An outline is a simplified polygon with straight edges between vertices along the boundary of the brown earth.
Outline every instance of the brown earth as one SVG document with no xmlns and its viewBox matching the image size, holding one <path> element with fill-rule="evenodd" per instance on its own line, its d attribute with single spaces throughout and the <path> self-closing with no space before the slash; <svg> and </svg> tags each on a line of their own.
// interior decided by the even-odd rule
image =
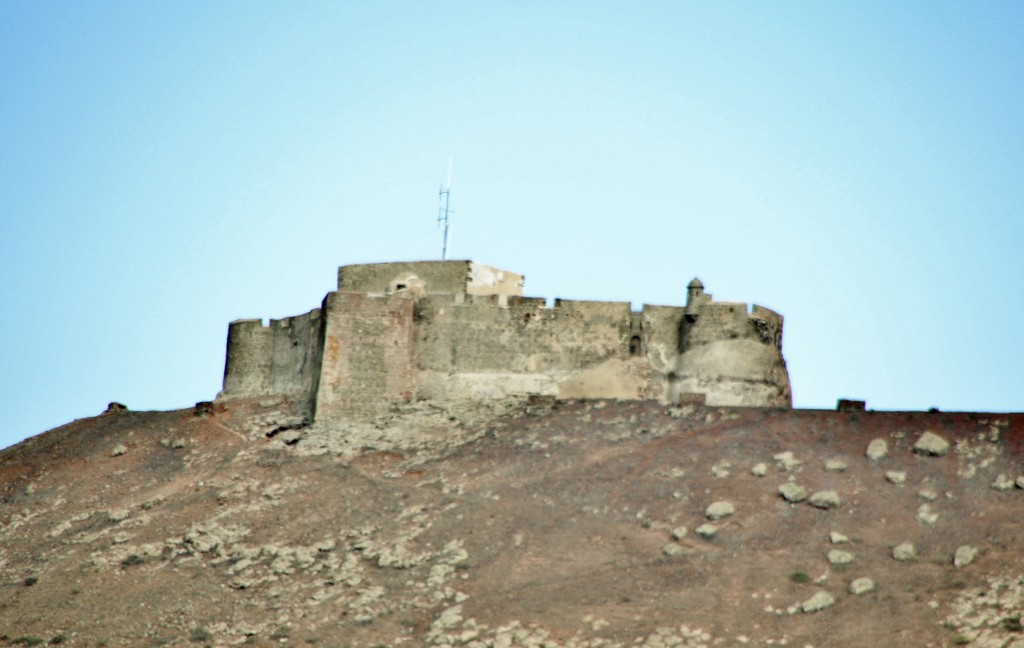
<svg viewBox="0 0 1024 648">
<path fill-rule="evenodd" d="M 840 412 L 706 407 L 669 408 L 648 402 L 578 401 L 540 404 L 508 403 L 455 412 L 420 404 L 375 421 L 326 429 L 302 426 L 283 404 L 251 400 L 218 405 L 210 411 L 114 412 L 68 424 L 0 452 L 0 645 L 143 646 L 180 645 L 487 646 L 1024 646 L 1020 617 L 1024 588 L 1024 490 L 1012 483 L 1024 473 L 1024 414 Z M 831 510 L 783 500 L 777 488 L 788 480 L 815 492 L 833 489 L 841 502 Z M 736 513 L 719 521 L 713 538 L 697 536 L 708 506 L 717 500 L 733 503 Z M 911 447 L 928 430 L 953 443 L 945 456 L 916 454 Z M 833 596 L 834 606 L 805 614 L 799 606 L 821 590 Z M 876 437 L 888 441 L 889 456 L 870 461 L 864 449 Z M 955 568 L 952 556 L 964 544 L 980 550 L 972 563 Z M 870 577 L 877 589 L 857 596 L 847 592 L 851 580 Z M 892 547 L 912 541 L 917 558 L 897 562 Z M 852 563 L 831 565 L 826 557 L 832 549 L 850 552 Z M 799 463 L 787 469 L 774 457 L 786 451 Z M 889 471 L 905 472 L 902 484 L 887 480 Z M 850 542 L 830 543 L 831 532 L 846 535 Z"/>
</svg>

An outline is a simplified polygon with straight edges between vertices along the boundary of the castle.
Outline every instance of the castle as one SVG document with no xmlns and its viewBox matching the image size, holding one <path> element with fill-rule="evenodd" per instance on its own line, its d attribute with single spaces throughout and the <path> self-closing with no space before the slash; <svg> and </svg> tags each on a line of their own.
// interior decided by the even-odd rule
<svg viewBox="0 0 1024 648">
<path fill-rule="evenodd" d="M 272 395 L 289 399 L 313 421 L 380 414 L 397 401 L 487 399 L 539 395 L 560 399 L 587 398 L 645 399 L 666 402 L 705 402 L 710 405 L 791 407 L 791 388 L 781 349 L 783 317 L 762 306 L 713 301 L 697 278 L 689 283 L 684 307 L 644 305 L 641 311 L 632 311 L 630 303 L 558 300 L 549 308 L 543 298 L 523 297 L 524 276 L 471 261 L 426 261 L 351 265 L 338 268 L 338 291 L 328 293 L 319 309 L 263 324 L 261 319 L 236 320 L 229 325 L 224 383 L 217 400 Z"/>
</svg>

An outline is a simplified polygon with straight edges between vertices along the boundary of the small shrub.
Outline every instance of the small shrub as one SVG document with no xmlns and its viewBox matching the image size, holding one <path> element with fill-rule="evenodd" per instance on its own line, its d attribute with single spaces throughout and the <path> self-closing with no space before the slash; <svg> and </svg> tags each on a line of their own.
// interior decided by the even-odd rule
<svg viewBox="0 0 1024 648">
<path fill-rule="evenodd" d="M 971 639 L 963 635 L 957 635 L 953 640 L 954 645 L 965 645 L 970 643 Z"/>
<path fill-rule="evenodd" d="M 144 563 L 145 561 L 142 557 L 136 554 L 129 554 L 121 563 L 121 567 L 128 567 Z"/>
<path fill-rule="evenodd" d="M 26 577 L 23 582 L 26 587 L 30 587 L 35 585 L 38 581 L 38 578 L 34 576 Z"/>
<path fill-rule="evenodd" d="M 798 571 L 791 574 L 790 577 L 791 580 L 796 583 L 806 583 L 812 580 L 810 576 L 806 572 Z"/>
<path fill-rule="evenodd" d="M 38 637 L 28 636 L 24 636 L 16 638 L 11 642 L 16 645 L 35 646 L 40 645 L 45 643 L 44 639 Z"/>
<path fill-rule="evenodd" d="M 194 642 L 203 642 L 211 640 L 213 635 L 206 629 L 202 627 L 196 627 L 192 629 L 190 636 L 190 640 Z"/>
<path fill-rule="evenodd" d="M 1024 631 L 1024 626 L 1021 621 L 1020 614 L 1012 617 L 1006 617 L 1001 620 L 1001 624 L 1004 629 L 1010 632 L 1020 632 Z"/>
<path fill-rule="evenodd" d="M 50 639 L 49 644 L 53 645 L 64 644 L 67 639 L 65 635 L 61 634 L 57 635 Z"/>
</svg>

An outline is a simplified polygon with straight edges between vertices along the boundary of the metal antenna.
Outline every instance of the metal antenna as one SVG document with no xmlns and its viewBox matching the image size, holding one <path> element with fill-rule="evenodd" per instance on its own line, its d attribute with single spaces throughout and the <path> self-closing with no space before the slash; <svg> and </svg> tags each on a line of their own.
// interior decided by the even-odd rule
<svg viewBox="0 0 1024 648">
<path fill-rule="evenodd" d="M 449 209 L 451 185 L 453 156 L 450 156 L 447 181 L 447 185 L 442 185 L 438 192 L 439 200 L 438 216 L 437 220 L 439 227 L 443 226 L 442 260 L 446 260 L 449 236 L 449 215 L 454 212 Z"/>
</svg>

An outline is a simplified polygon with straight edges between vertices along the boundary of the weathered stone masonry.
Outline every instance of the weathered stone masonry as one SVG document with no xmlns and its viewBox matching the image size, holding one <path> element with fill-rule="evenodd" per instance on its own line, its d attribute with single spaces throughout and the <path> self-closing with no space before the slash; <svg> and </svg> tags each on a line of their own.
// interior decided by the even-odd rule
<svg viewBox="0 0 1024 648">
<path fill-rule="evenodd" d="M 342 266 L 338 273 L 338 291 L 327 294 L 320 309 L 264 324 L 258 319 L 237 320 L 229 326 L 224 385 L 218 399 L 273 395 L 288 398 L 317 421 L 371 415 L 384 411 L 396 401 L 489 399 L 538 394 L 564 398 L 623 398 L 673 402 L 705 399 L 711 405 L 791 407 L 791 390 L 781 348 L 783 318 L 761 306 L 714 301 L 696 278 L 688 286 L 685 307 L 644 305 L 642 311 L 632 312 L 629 303 L 559 300 L 549 309 L 543 299 L 522 297 L 523 276 L 470 261 L 436 261 Z"/>
</svg>

